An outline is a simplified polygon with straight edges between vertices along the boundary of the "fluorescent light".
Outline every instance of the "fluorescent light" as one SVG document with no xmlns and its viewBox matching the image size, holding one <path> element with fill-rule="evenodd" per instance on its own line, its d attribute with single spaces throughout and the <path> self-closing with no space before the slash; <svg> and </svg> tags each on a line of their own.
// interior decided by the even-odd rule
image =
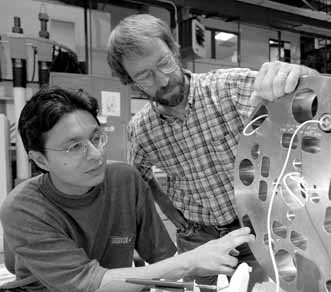
<svg viewBox="0 0 331 292">
<path fill-rule="evenodd" d="M 215 39 L 221 41 L 227 41 L 234 37 L 235 35 L 231 33 L 221 32 L 219 34 L 218 32 L 215 36 Z"/>
</svg>

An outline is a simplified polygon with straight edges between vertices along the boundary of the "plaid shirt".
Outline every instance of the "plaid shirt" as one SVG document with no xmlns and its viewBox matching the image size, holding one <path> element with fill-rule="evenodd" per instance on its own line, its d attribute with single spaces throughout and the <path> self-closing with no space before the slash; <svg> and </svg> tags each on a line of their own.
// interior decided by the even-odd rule
<svg viewBox="0 0 331 292">
<path fill-rule="evenodd" d="M 253 88 L 256 72 L 247 69 L 238 68 L 234 69 L 221 69 L 202 74 L 186 73 L 190 75 L 190 86 L 184 121 L 176 119 L 170 119 L 158 114 L 149 103 L 131 119 L 128 128 L 129 140 L 128 155 L 129 163 L 135 165 L 147 182 L 153 177 L 152 167 L 153 165 L 167 173 L 168 179 L 166 192 L 176 208 L 180 210 L 186 219 L 206 225 L 225 225 L 230 223 L 237 217 L 234 205 L 234 163 L 238 140 L 246 119 L 252 111 L 249 101 Z"/>
</svg>

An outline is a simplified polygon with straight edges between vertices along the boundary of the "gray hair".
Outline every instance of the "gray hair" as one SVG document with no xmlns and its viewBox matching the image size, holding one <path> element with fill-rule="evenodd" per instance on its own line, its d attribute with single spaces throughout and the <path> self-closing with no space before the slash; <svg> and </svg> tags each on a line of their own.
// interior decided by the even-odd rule
<svg viewBox="0 0 331 292">
<path fill-rule="evenodd" d="M 120 79 L 123 84 L 132 84 L 133 82 L 131 78 L 125 69 L 122 63 L 124 57 L 128 57 L 135 54 L 140 55 L 144 55 L 143 44 L 149 42 L 154 38 L 161 39 L 175 55 L 179 56 L 179 47 L 173 37 L 169 27 L 165 22 L 160 19 L 148 14 L 138 14 L 136 15 L 132 15 L 123 19 L 112 31 L 108 40 L 107 53 L 107 60 L 109 65 L 114 72 Z"/>
</svg>

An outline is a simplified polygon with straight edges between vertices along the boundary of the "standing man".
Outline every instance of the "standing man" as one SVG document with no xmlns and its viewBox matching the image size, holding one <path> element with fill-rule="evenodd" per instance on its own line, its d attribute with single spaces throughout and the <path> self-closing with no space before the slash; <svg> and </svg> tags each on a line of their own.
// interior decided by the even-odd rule
<svg viewBox="0 0 331 292">
<path fill-rule="evenodd" d="M 252 111 L 259 95 L 270 101 L 294 90 L 301 75 L 318 73 L 306 67 L 279 62 L 265 63 L 259 72 L 241 68 L 217 70 L 202 74 L 194 74 L 182 68 L 179 59 L 178 44 L 174 41 L 169 28 L 163 21 L 150 15 L 132 15 L 122 20 L 111 33 L 108 45 L 108 61 L 111 68 L 119 77 L 124 84 L 131 85 L 151 102 L 134 116 L 129 125 L 129 161 L 138 169 L 145 181 L 149 183 L 155 200 L 162 210 L 177 228 L 177 247 L 180 253 L 196 247 L 212 239 L 222 237 L 230 231 L 240 227 L 236 212 L 233 183 L 234 175 L 234 164 L 239 135 L 244 127 L 245 121 Z M 264 279 L 265 275 L 256 262 L 248 246 L 244 245 L 239 248 L 238 260 L 249 262 L 253 267 L 251 284 Z M 152 165 L 164 171 L 168 175 L 167 189 L 163 191 L 152 174 Z M 201 283 L 208 284 L 216 282 L 216 276 L 196 280 Z"/>
<path fill-rule="evenodd" d="M 176 250 L 163 225 L 156 211 L 149 187 L 133 167 L 124 163 L 106 164 L 105 150 L 108 140 L 97 119 L 98 105 L 96 100 L 81 91 L 70 91 L 55 87 L 40 90 L 29 100 L 23 109 L 19 121 L 19 131 L 26 150 L 30 158 L 44 173 L 23 182 L 14 188 L 1 207 L 1 220 L 9 250 L 4 257 L 13 256 L 14 264 L 12 271 L 16 276 L 16 280 L 1 286 L 0 291 L 54 292 L 139 291 L 144 287 L 124 282 L 126 278 L 155 278 L 178 279 L 191 274 L 205 275 L 224 272 L 231 275 L 238 260 L 228 253 L 238 245 L 254 239 L 249 233 L 249 228 L 244 228 L 230 234 L 227 238 L 212 241 L 196 249 L 178 256 L 173 256 Z M 132 262 L 134 249 L 150 265 L 142 267 L 132 268 Z"/>
</svg>

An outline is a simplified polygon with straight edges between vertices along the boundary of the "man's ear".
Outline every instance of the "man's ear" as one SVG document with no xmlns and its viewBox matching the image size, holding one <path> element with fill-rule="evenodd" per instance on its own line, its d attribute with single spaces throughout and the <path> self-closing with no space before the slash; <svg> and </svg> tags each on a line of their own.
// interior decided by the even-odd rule
<svg viewBox="0 0 331 292">
<path fill-rule="evenodd" d="M 28 154 L 29 158 L 34 161 L 35 164 L 40 168 L 48 172 L 49 170 L 48 161 L 45 155 L 38 151 L 30 150 Z"/>
</svg>

